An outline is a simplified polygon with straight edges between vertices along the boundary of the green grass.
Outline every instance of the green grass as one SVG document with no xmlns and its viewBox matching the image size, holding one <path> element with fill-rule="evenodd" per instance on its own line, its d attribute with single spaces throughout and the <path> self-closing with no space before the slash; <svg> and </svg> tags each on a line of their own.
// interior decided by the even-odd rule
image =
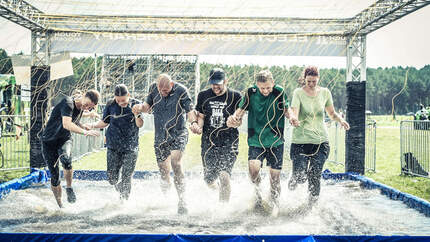
<svg viewBox="0 0 430 242">
<path fill-rule="evenodd" d="M 364 175 L 376 181 L 387 185 L 397 189 L 403 192 L 406 192 L 429 201 L 430 201 L 430 179 L 428 178 L 407 176 L 401 176 L 400 163 L 400 120 L 412 120 L 411 116 L 397 116 L 395 121 L 391 116 L 386 115 L 384 116 L 371 116 L 368 118 L 375 120 L 377 125 L 376 134 L 376 172 L 368 172 Z M 344 167 L 330 163 L 326 163 L 326 167 L 334 172 L 344 172 Z"/>
<path fill-rule="evenodd" d="M 400 122 L 404 120 L 413 120 L 413 117 L 411 116 L 399 116 L 397 115 L 395 121 L 391 115 L 370 115 L 366 117 L 369 119 L 374 120 L 375 120 L 378 127 L 390 126 L 391 127 L 398 127 L 400 126 Z"/>
<path fill-rule="evenodd" d="M 3 156 L 3 164 L 0 160 L 0 169 L 4 169 L 22 167 L 30 167 L 29 159 L 30 160 L 28 137 L 26 136 L 20 136 L 18 140 L 11 134 L 5 134 L 0 140 L 0 150 Z M 8 178 L 16 178 L 11 174 L 21 174 L 20 172 L 16 173 L 12 172 L 0 171 L 0 177 L 3 177 L 5 179 L 0 179 L 3 181 Z"/>
<path fill-rule="evenodd" d="M 0 140 L 0 149 L 3 155 L 4 161 L 3 165 L 0 163 L 1 169 L 9 168 L 22 167 L 29 167 L 29 145 L 27 136 L 22 136 L 17 140 L 12 136 L 7 135 L 3 136 Z M 22 177 L 29 174 L 29 168 L 23 168 L 25 169 L 13 170 L 4 170 L 0 171 L 0 183 L 6 182 L 16 178 Z"/>
<path fill-rule="evenodd" d="M 430 179 L 420 177 L 400 176 L 401 171 L 400 168 L 400 132 L 399 128 L 382 128 L 377 130 L 376 155 L 376 173 L 367 173 L 366 175 L 376 181 L 395 188 L 403 192 L 406 192 L 430 201 Z"/>
<path fill-rule="evenodd" d="M 13 179 L 18 178 L 25 176 L 29 174 L 29 169 L 27 168 L 25 169 L 19 170 L 1 171 L 0 172 L 0 183 L 3 183 L 9 181 Z"/>
<path fill-rule="evenodd" d="M 153 132 L 148 132 L 139 138 L 139 145 L 140 149 L 136 166 L 136 170 L 145 171 L 145 170 L 154 171 L 158 170 L 153 146 L 154 134 Z M 193 134 L 190 131 L 189 139 L 182 161 L 184 169 L 189 170 L 200 169 L 201 165 L 201 159 L 200 136 Z M 82 158 L 74 164 L 74 169 L 97 170 L 106 170 L 106 150 L 91 154 Z M 247 168 L 247 156 L 248 148 L 246 145 L 246 134 L 240 134 L 240 141 L 239 154 L 235 169 Z"/>
</svg>

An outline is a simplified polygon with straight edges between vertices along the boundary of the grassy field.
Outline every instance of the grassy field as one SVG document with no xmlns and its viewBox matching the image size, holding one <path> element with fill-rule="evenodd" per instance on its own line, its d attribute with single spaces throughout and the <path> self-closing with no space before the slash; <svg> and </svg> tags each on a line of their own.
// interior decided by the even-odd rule
<svg viewBox="0 0 430 242">
<path fill-rule="evenodd" d="M 13 168 L 18 167 L 29 167 L 29 145 L 27 136 L 22 136 L 17 140 L 13 137 L 3 136 L 0 141 L 0 149 L 3 155 L 3 163 L 0 163 L 0 169 Z M 6 171 L 0 171 L 0 183 L 8 181 L 17 177 L 21 177 L 26 175 L 29 173 L 29 169 L 27 168 L 26 169 Z"/>
<path fill-rule="evenodd" d="M 371 119 L 376 120 L 377 125 L 376 160 L 376 173 L 368 173 L 367 176 L 379 182 L 395 188 L 403 192 L 406 192 L 430 201 L 430 179 L 426 178 L 406 176 L 400 176 L 400 130 L 399 128 L 401 120 L 412 120 L 412 117 L 400 116 L 396 116 L 397 121 L 393 121 L 391 116 L 371 116 Z"/>
<path fill-rule="evenodd" d="M 375 120 L 377 124 L 376 159 L 376 172 L 369 172 L 365 175 L 376 181 L 425 199 L 430 202 L 430 179 L 417 177 L 403 176 L 400 175 L 400 135 L 399 126 L 401 120 L 408 120 L 412 117 L 401 116 L 397 116 L 397 120 L 393 121 L 391 116 L 369 116 L 368 118 Z M 153 133 L 149 132 L 140 137 L 140 145 L 139 158 L 137 163 L 136 170 L 157 170 L 153 145 Z M 191 134 L 189 140 L 183 160 L 185 170 L 201 170 L 200 141 L 200 136 Z M 74 169 L 97 170 L 106 170 L 106 151 L 104 150 L 99 152 L 89 155 L 74 163 Z M 246 134 L 241 134 L 240 139 L 240 147 L 238 160 L 234 168 L 237 171 L 247 171 L 247 151 Z M 327 161 L 324 169 L 329 169 L 334 172 L 344 172 L 344 166 L 336 164 Z M 291 161 L 289 161 L 289 154 L 285 154 L 283 172 L 288 173 L 291 171 Z M 0 172 L 0 180 L 4 181 L 13 177 L 13 172 L 6 176 L 4 172 Z"/>
</svg>

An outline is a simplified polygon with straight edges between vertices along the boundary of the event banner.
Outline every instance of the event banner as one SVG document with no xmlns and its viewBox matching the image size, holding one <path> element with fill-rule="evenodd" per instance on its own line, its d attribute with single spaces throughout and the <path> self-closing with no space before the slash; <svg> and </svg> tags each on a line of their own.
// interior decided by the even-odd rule
<svg viewBox="0 0 430 242">
<path fill-rule="evenodd" d="M 93 32 L 89 33 L 83 32 L 53 32 L 51 36 L 51 51 L 56 52 L 67 51 L 77 53 L 127 54 L 172 54 L 207 55 L 260 55 L 283 56 L 346 56 L 346 48 L 347 38 L 340 36 L 317 36 L 295 35 L 237 35 L 199 34 L 156 34 L 112 33 Z"/>
</svg>

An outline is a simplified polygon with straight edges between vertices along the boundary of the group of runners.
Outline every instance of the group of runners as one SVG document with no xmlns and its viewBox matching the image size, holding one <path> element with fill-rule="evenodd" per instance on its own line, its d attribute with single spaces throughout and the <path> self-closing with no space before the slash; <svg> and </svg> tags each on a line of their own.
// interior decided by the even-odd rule
<svg viewBox="0 0 430 242">
<path fill-rule="evenodd" d="M 125 200 L 129 198 L 132 178 L 138 157 L 139 143 L 139 130 L 143 125 L 143 113 L 154 114 L 154 148 L 161 179 L 160 183 L 162 191 L 167 192 L 171 186 L 170 170 L 173 170 L 173 182 L 178 195 L 178 214 L 184 214 L 188 212 L 185 193 L 186 186 L 181 162 L 189 136 L 188 129 L 195 134 L 201 135 L 201 155 L 204 179 L 208 186 L 219 190 L 219 201 L 229 202 L 231 191 L 230 177 L 239 152 L 239 127 L 246 112 L 248 125 L 248 159 L 249 177 L 255 188 L 256 205 L 261 206 L 263 201 L 260 186 L 261 178 L 260 174 L 264 161 L 269 168 L 270 186 L 270 194 L 269 203 L 274 212 L 279 211 L 279 199 L 281 191 L 280 174 L 283 166 L 285 118 L 293 127 L 290 154 L 292 162 L 292 174 L 288 182 L 288 188 L 293 191 L 298 185 L 308 181 L 309 205 L 316 202 L 320 192 L 320 180 L 323 166 L 329 154 L 328 134 L 324 122 L 324 112 L 348 130 L 350 125 L 334 110 L 331 92 L 326 88 L 319 86 L 319 72 L 315 66 L 305 67 L 302 78 L 302 86 L 294 90 L 290 104 L 284 89 L 275 83 L 272 74 L 269 70 L 262 70 L 255 77 L 255 84 L 243 93 L 228 88 L 228 79 L 223 69 L 215 68 L 210 71 L 208 82 L 211 87 L 200 92 L 194 107 L 186 87 L 175 81 L 167 74 L 161 74 L 150 87 L 148 96 L 142 101 L 132 98 L 126 86 L 122 84 L 115 86 L 114 98 L 106 103 L 101 120 L 93 123 L 81 124 L 80 119 L 84 111 L 90 111 L 95 108 L 100 99 L 100 94 L 94 90 L 72 97 L 66 97 L 54 107 L 41 137 L 43 156 L 51 173 L 51 188 L 59 206 L 63 207 L 59 173 L 60 162 L 64 169 L 67 199 L 71 204 L 77 200 L 72 187 L 73 172 L 71 158 L 71 132 L 89 136 L 99 136 L 97 129 L 106 128 L 107 164 L 108 181 L 120 193 L 120 198 Z"/>
</svg>

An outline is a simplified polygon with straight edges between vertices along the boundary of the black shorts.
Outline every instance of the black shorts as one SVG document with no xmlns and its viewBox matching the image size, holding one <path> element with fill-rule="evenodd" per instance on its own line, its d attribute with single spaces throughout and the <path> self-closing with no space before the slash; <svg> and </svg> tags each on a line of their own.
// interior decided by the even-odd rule
<svg viewBox="0 0 430 242">
<path fill-rule="evenodd" d="M 328 157 L 330 152 L 330 147 L 328 142 L 323 142 L 325 143 L 317 144 L 298 144 L 292 143 L 290 149 L 290 159 L 294 161 L 295 160 L 304 160 L 312 158 L 317 160 L 321 162 L 327 160 Z"/>
<path fill-rule="evenodd" d="M 64 169 L 68 170 L 72 169 L 72 158 L 71 154 L 72 144 L 72 139 L 61 139 L 63 140 L 46 141 L 48 142 L 43 141 L 41 142 L 42 146 L 42 154 L 51 174 L 51 183 L 53 186 L 57 186 L 60 184 L 59 173 L 59 166 L 60 161 Z"/>
<path fill-rule="evenodd" d="M 218 177 L 220 172 L 224 171 L 231 175 L 231 172 L 238 155 L 238 151 L 237 147 L 232 147 L 206 146 L 202 146 L 201 154 L 202 158 L 202 162 L 204 170 L 204 180 L 210 184 L 214 182 Z"/>
<path fill-rule="evenodd" d="M 154 143 L 154 146 L 157 163 L 163 162 L 170 156 L 171 152 L 171 151 L 176 150 L 184 151 L 188 141 L 188 133 L 186 132 L 171 140 L 163 142 L 158 143 L 158 142 Z"/>
<path fill-rule="evenodd" d="M 283 161 L 284 145 L 283 144 L 276 147 L 269 148 L 265 148 L 249 146 L 248 155 L 248 160 L 260 160 L 261 162 L 261 166 L 263 166 L 263 160 L 266 159 L 267 161 L 267 166 L 269 166 L 273 169 L 281 170 L 282 169 Z"/>
</svg>

